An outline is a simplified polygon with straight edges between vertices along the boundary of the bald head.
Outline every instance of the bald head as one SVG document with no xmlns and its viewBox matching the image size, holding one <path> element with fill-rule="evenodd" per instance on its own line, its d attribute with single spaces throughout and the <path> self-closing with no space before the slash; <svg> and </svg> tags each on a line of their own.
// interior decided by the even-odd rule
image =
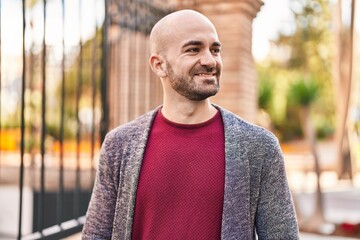
<svg viewBox="0 0 360 240">
<path fill-rule="evenodd" d="M 206 28 L 210 28 L 216 33 L 215 28 L 211 22 L 207 17 L 200 13 L 196 11 L 192 10 L 180 10 L 172 13 L 159 20 L 154 26 L 150 34 L 150 46 L 151 54 L 160 54 L 168 48 L 169 44 L 177 40 L 177 36 L 187 32 L 188 29 L 196 27 Z"/>
<path fill-rule="evenodd" d="M 161 19 L 153 28 L 150 37 L 151 55 L 149 59 L 149 63 L 152 70 L 160 79 L 162 83 L 164 92 L 164 103 L 176 102 L 180 98 L 198 102 L 205 100 L 214 95 L 218 92 L 221 72 L 222 68 L 222 63 L 220 54 L 221 50 L 221 44 L 214 26 L 207 17 L 193 10 L 182 10 L 170 14 Z"/>
</svg>

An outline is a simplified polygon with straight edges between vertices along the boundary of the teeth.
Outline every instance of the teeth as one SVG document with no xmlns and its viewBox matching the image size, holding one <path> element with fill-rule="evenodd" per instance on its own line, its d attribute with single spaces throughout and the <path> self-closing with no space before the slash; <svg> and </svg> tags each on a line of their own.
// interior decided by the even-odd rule
<svg viewBox="0 0 360 240">
<path fill-rule="evenodd" d="M 213 76 L 215 74 L 197 74 L 200 76 Z"/>
</svg>

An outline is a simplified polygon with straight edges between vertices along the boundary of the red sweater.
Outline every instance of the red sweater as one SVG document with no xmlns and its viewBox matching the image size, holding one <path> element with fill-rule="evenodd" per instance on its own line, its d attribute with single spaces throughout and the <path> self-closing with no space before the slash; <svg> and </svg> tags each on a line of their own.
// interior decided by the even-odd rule
<svg viewBox="0 0 360 240">
<path fill-rule="evenodd" d="M 191 239 L 202 240 L 220 239 L 221 233 L 222 210 L 224 194 L 225 167 L 224 132 L 220 111 L 211 119 L 203 123 L 197 124 L 178 124 L 165 119 L 160 111 L 154 120 L 144 156 L 137 189 L 132 238 L 134 240 L 156 240 Z"/>
</svg>

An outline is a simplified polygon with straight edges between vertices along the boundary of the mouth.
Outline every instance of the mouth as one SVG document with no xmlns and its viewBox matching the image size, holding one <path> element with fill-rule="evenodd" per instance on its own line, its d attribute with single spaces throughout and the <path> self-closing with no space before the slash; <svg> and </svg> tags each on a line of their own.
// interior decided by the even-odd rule
<svg viewBox="0 0 360 240">
<path fill-rule="evenodd" d="M 199 73 L 194 75 L 197 75 L 195 76 L 206 77 L 211 77 L 216 76 L 216 73 Z"/>
</svg>

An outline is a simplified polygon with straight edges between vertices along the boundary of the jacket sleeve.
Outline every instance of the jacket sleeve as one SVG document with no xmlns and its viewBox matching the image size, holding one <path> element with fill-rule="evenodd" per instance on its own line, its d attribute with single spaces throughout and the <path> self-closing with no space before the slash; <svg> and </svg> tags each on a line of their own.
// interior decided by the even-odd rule
<svg viewBox="0 0 360 240">
<path fill-rule="evenodd" d="M 93 190 L 92 194 L 86 215 L 85 221 L 82 233 L 82 239 L 111 239 L 114 216 L 117 196 L 118 183 L 117 176 L 117 169 L 120 169 L 116 165 L 115 157 L 112 153 L 112 149 L 111 145 L 114 145 L 108 135 L 101 148 L 100 157 Z"/>
<path fill-rule="evenodd" d="M 276 141 L 275 149 L 273 155 L 270 159 L 264 159 L 261 175 L 260 190 L 256 218 L 256 228 L 259 239 L 286 239 L 288 240 L 299 239 L 299 231 L 293 202 L 286 176 L 284 161 L 278 142 Z"/>
</svg>

